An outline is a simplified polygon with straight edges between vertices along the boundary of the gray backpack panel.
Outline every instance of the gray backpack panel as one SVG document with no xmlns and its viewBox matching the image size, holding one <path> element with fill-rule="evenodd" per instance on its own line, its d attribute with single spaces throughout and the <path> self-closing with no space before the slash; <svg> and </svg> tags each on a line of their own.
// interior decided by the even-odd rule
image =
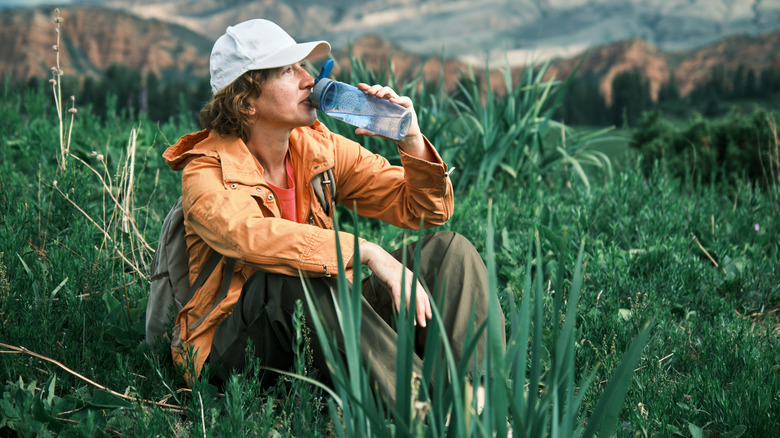
<svg viewBox="0 0 780 438">
<path fill-rule="evenodd" d="M 213 252 L 193 285 L 189 285 L 189 270 L 186 246 L 184 220 L 180 197 L 166 216 L 162 226 L 157 248 L 151 266 L 153 275 L 150 279 L 150 295 L 146 311 L 146 342 L 153 346 L 159 337 L 168 335 L 178 313 L 205 281 L 223 256 L 219 253 Z"/>
</svg>

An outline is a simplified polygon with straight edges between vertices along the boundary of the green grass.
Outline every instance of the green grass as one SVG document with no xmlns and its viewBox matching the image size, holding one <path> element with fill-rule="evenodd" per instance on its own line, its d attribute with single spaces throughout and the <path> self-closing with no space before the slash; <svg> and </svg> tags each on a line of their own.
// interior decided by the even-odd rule
<svg viewBox="0 0 780 438">
<path fill-rule="evenodd" d="M 546 322 L 528 328 L 542 338 L 535 354 L 542 398 L 527 399 L 541 403 L 560 364 L 553 358 L 560 324 L 572 320 L 561 316 L 576 281 L 577 255 L 582 253 L 582 280 L 572 332 L 573 379 L 577 386 L 595 371 L 576 413 L 575 423 L 594 416 L 623 355 L 649 319 L 655 322 L 617 419 L 616 436 L 774 436 L 780 434 L 780 370 L 780 256 L 777 186 L 734 184 L 693 185 L 670 176 L 660 164 L 645 177 L 640 159 L 616 160 L 621 140 L 600 141 L 600 151 L 614 158 L 611 176 L 600 166 L 584 167 L 585 180 L 571 160 L 544 161 L 545 148 L 559 130 L 554 124 L 545 128 L 550 137 L 537 137 L 509 171 L 498 167 L 490 185 L 478 184 L 478 171 L 465 168 L 485 151 L 469 151 L 471 125 L 448 124 L 443 118 L 454 108 L 447 98 L 423 91 L 415 100 L 428 103 L 421 117 L 445 157 L 449 147 L 458 151 L 448 156 L 459 164 L 452 177 L 457 186 L 455 216 L 444 227 L 468 236 L 487 260 L 494 249 L 496 287 L 506 315 L 534 295 Z M 0 106 L 0 343 L 26 349 L 67 366 L 72 373 L 45 359 L 3 347 L 0 357 L 0 434 L 27 434 L 171 436 L 301 435 L 338 436 L 341 429 L 325 393 L 299 379 L 288 378 L 266 392 L 257 385 L 258 366 L 251 363 L 245 374 L 232 380 L 223 395 L 201 379 L 189 390 L 170 364 L 141 345 L 150 251 L 140 248 L 138 237 L 124 232 L 98 176 L 73 159 L 64 174 L 57 171 L 57 120 L 49 95 L 10 95 L 6 88 Z M 154 246 L 162 219 L 180 192 L 179 175 L 167 169 L 159 154 L 180 135 L 196 128 L 183 117 L 157 126 L 143 118 L 117 114 L 103 121 L 81 107 L 74 126 L 71 151 L 96 169 L 114 187 L 120 187 L 117 171 L 124 161 L 132 127 L 138 128 L 133 216 L 142 235 Z M 359 234 L 390 249 L 403 242 L 403 231 L 361 220 Z M 130 397 L 130 401 L 96 388 L 73 373 Z M 89 214 L 113 239 L 107 240 L 76 206 Z M 511 319 L 507 317 L 507 332 L 519 329 Z M 148 402 L 164 402 L 180 408 L 162 407 Z M 482 130 L 503 129 L 501 121 Z M 566 134 L 587 139 L 587 131 Z M 354 230 L 349 219 L 341 227 Z M 370 147 L 384 147 L 372 139 Z"/>
</svg>

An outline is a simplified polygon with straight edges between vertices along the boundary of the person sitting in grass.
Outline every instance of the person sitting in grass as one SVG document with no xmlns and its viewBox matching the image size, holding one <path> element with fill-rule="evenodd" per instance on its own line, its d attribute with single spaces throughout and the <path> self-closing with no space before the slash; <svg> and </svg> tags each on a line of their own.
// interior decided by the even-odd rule
<svg viewBox="0 0 780 438">
<path fill-rule="evenodd" d="M 359 239 L 360 260 L 353 259 L 356 236 L 341 231 L 339 248 L 333 228 L 333 209 L 317 201 L 313 179 L 330 169 L 336 191 L 326 196 L 365 217 L 380 219 L 394 226 L 413 229 L 443 225 L 453 214 L 453 189 L 446 164 L 421 132 L 415 113 L 407 136 L 396 142 L 403 166 L 396 166 L 345 137 L 332 133 L 319 120 L 309 98 L 315 81 L 306 69 L 305 60 L 328 55 L 331 45 L 323 41 L 297 44 L 283 29 L 268 20 L 254 19 L 230 27 L 214 44 L 210 59 L 210 81 L 214 97 L 199 113 L 203 130 L 183 136 L 163 154 L 170 168 L 182 171 L 182 198 L 191 283 L 199 274 L 213 250 L 224 256 L 200 289 L 177 315 L 172 345 L 175 362 L 186 370 L 186 379 L 196 378 L 207 363 L 214 383 L 221 384 L 244 367 L 249 340 L 262 367 L 286 370 L 294 364 L 292 316 L 297 300 L 306 300 L 300 276 L 308 277 L 311 294 L 318 303 L 324 323 L 334 335 L 340 333 L 331 289 L 336 287 L 338 253 L 344 258 L 349 279 L 353 281 L 353 268 L 359 261 L 373 272 L 362 283 L 362 350 L 372 381 L 389 403 L 394 403 L 396 338 L 394 312 L 411 303 L 402 301 L 402 288 L 409 297 L 413 274 L 400 261 L 402 248 L 391 254 L 375 243 Z M 425 334 L 432 317 L 431 302 L 440 303 L 445 332 L 457 361 L 463 360 L 465 338 L 486 320 L 489 300 L 498 300 L 487 288 L 487 271 L 478 253 L 464 236 L 442 230 L 422 237 L 420 281 L 416 286 L 416 373 L 421 374 Z M 385 86 L 360 84 L 360 90 L 413 110 L 412 100 Z M 312 341 L 313 363 L 326 383 L 328 368 L 317 340 Z M 480 364 L 486 347 L 484 334 L 475 350 Z M 219 297 L 223 281 L 229 282 L 226 296 Z M 356 134 L 373 137 L 373 132 L 357 128 Z M 276 375 L 266 373 L 263 384 L 272 383 Z M 409 246 L 407 259 L 411 265 L 414 246 Z M 440 285 L 437 290 L 423 289 L 422 285 Z M 306 304 L 305 322 L 312 321 Z"/>
</svg>

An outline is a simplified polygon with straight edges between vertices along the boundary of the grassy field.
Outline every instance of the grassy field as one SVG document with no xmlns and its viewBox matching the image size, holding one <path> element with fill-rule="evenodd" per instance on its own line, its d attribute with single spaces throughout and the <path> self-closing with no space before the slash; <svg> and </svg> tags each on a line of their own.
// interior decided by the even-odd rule
<svg viewBox="0 0 780 438">
<path fill-rule="evenodd" d="M 556 349 L 560 323 L 572 321 L 572 370 L 578 386 L 589 376 L 593 379 L 573 415 L 586 428 L 630 344 L 650 321 L 650 337 L 642 352 L 615 423 L 601 431 L 604 436 L 766 437 L 780 435 L 780 242 L 778 184 L 686 184 L 668 175 L 661 162 L 646 176 L 640 158 L 626 151 L 627 132 L 595 133 L 567 131 L 565 141 L 552 148 L 549 140 L 561 127 L 547 124 L 532 92 L 525 88 L 506 100 L 479 100 L 477 91 L 457 105 L 429 90 L 415 96 L 423 127 L 449 163 L 458 163 L 452 179 L 458 187 L 455 216 L 443 227 L 468 236 L 495 270 L 495 286 L 507 316 L 531 294 L 531 277 L 538 288 L 541 320 L 534 320 L 534 356 L 528 371 L 537 377 L 539 397 L 524 391 L 515 378 L 514 389 L 530 404 L 554 394 L 545 379 L 557 369 Z M 203 379 L 188 389 L 171 364 L 142 344 L 150 259 L 164 215 L 180 193 L 179 175 L 166 168 L 160 153 L 181 135 L 197 128 L 187 116 L 156 125 L 144 117 L 113 110 L 101 118 L 82 107 L 73 117 L 72 136 L 67 139 L 69 112 L 59 118 L 49 93 L 15 93 L 6 85 L 0 103 L 0 344 L 0 435 L 163 436 L 340 436 L 344 433 L 326 393 L 297 378 L 285 379 L 269 391 L 260 391 L 256 363 L 220 393 Z M 360 235 L 392 249 L 402 244 L 405 232 L 369 221 L 360 221 Z M 367 146 L 390 157 L 398 153 L 372 139 Z M 490 430 L 471 422 L 470 436 L 493 436 Z M 554 426 L 532 434 L 568 436 Z M 435 436 L 432 426 L 418 425 L 419 436 Z M 521 322 L 508 316 L 506 330 L 511 334 Z M 570 303 L 576 312 L 564 319 L 560 306 Z M 564 297 L 572 289 L 580 291 L 578 303 Z M 537 90 L 543 97 L 546 85 L 536 80 Z M 346 218 L 341 226 L 351 231 L 355 226 Z"/>
</svg>

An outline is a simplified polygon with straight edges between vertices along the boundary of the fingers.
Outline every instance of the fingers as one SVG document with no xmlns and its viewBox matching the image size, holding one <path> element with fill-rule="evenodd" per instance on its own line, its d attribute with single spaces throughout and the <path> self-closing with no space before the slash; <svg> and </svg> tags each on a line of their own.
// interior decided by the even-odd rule
<svg viewBox="0 0 780 438">
<path fill-rule="evenodd" d="M 416 305 L 417 320 L 418 324 L 422 327 L 427 327 L 427 322 L 432 316 L 429 297 L 418 283 L 417 288 L 417 307 Z"/>
<path fill-rule="evenodd" d="M 424 294 L 425 306 L 425 316 L 427 320 L 433 319 L 432 318 L 432 308 L 430 298 L 427 293 Z"/>
<path fill-rule="evenodd" d="M 403 289 L 405 296 L 404 304 L 408 310 L 411 301 L 412 285 L 416 286 L 414 323 L 426 328 L 428 320 L 432 318 L 431 304 L 428 295 L 419 281 L 413 283 L 413 274 L 409 269 L 404 267 L 401 263 L 380 247 L 365 240 L 360 245 L 361 262 L 369 267 L 391 295 L 397 312 L 401 311 L 402 298 L 401 294 Z"/>
<path fill-rule="evenodd" d="M 376 84 L 374 85 L 370 85 L 363 83 L 358 84 L 358 88 L 367 93 L 380 98 L 384 98 L 408 108 L 412 106 L 412 101 L 410 97 L 397 95 L 397 92 L 390 87 Z"/>
<path fill-rule="evenodd" d="M 380 136 L 380 135 L 372 131 L 368 130 L 364 128 L 358 128 L 355 130 L 355 134 L 358 135 L 370 137 L 375 137 Z"/>
<path fill-rule="evenodd" d="M 415 307 L 414 324 L 423 327 L 427 327 L 427 321 L 432 318 L 432 313 L 430 301 L 428 296 L 421 284 L 417 281 L 416 285 L 415 296 Z M 408 309 L 411 302 L 412 288 L 411 284 L 408 284 L 404 291 L 406 302 L 406 308 Z M 401 291 L 399 290 L 394 294 L 397 298 L 394 300 L 396 305 L 396 310 L 400 312 L 401 296 Z"/>
<path fill-rule="evenodd" d="M 363 83 L 358 84 L 358 88 L 365 92 L 369 94 L 375 95 L 378 97 L 386 98 L 399 97 L 399 96 L 393 89 L 388 86 L 384 86 L 376 84 L 374 85 L 370 85 Z"/>
</svg>

